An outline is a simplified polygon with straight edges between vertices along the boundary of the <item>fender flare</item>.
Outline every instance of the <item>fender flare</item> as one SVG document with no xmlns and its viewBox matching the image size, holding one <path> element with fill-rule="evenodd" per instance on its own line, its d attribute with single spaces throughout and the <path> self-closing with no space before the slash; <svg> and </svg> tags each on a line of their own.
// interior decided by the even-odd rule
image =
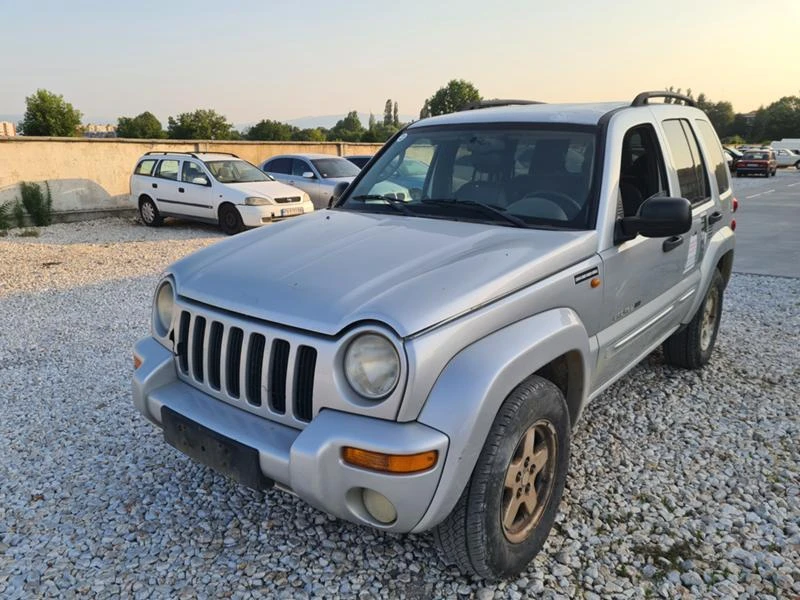
<svg viewBox="0 0 800 600">
<path fill-rule="evenodd" d="M 570 412 L 576 421 L 587 395 L 589 379 L 589 337 L 577 314 L 569 308 L 558 308 L 541 313 L 503 328 L 465 348 L 450 361 L 437 380 L 417 421 L 446 433 L 450 441 L 445 464 L 437 490 L 425 514 L 412 532 L 420 532 L 434 527 L 451 512 L 468 482 L 500 406 L 518 384 L 554 359 L 567 353 L 577 354 L 580 358 L 581 383 L 569 396 L 577 403 Z"/>
</svg>

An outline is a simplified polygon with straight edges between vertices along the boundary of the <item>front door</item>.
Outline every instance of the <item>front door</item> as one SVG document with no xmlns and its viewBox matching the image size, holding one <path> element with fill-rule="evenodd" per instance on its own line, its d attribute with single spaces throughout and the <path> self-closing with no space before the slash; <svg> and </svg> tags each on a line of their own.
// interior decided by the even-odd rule
<svg viewBox="0 0 800 600">
<path fill-rule="evenodd" d="M 327 207 L 328 198 L 324 198 L 324 203 L 321 193 L 319 180 L 310 164 L 305 159 L 294 158 L 292 161 L 292 167 L 291 176 L 288 178 L 287 183 L 308 193 L 316 210 Z M 312 173 L 313 178 L 304 177 L 303 174 Z"/>
<path fill-rule="evenodd" d="M 217 219 L 214 196 L 211 179 L 199 163 L 191 160 L 184 160 L 182 165 L 180 181 L 177 192 L 177 201 L 183 213 L 196 218 L 213 221 Z"/>
</svg>

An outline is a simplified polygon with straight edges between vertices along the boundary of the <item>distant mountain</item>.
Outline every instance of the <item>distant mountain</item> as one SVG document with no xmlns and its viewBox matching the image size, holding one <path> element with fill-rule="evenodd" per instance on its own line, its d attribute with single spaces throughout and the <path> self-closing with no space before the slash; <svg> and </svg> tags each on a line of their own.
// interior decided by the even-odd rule
<svg viewBox="0 0 800 600">
<path fill-rule="evenodd" d="M 22 121 L 24 115 L 18 114 L 0 114 L 0 121 L 6 121 L 14 123 L 15 125 Z"/>
<path fill-rule="evenodd" d="M 347 114 L 340 114 L 338 115 L 309 116 L 293 119 L 286 122 L 290 124 L 302 129 L 320 127 L 331 128 L 340 120 L 344 118 Z M 359 112 L 359 117 L 364 127 L 368 127 L 369 118 L 370 114 Z M 418 116 L 406 115 L 399 115 L 400 122 L 408 122 L 418 119 Z M 374 113 L 376 120 L 381 121 L 383 117 L 382 111 L 380 114 Z"/>
</svg>

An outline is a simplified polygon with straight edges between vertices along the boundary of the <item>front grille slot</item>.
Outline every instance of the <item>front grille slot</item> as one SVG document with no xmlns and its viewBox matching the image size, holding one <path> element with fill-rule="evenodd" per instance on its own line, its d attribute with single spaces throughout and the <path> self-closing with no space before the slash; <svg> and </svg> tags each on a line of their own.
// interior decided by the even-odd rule
<svg viewBox="0 0 800 600">
<path fill-rule="evenodd" d="M 317 356 L 317 352 L 314 348 L 304 345 L 299 348 L 296 364 L 294 392 L 294 411 L 295 417 L 299 420 L 308 422 L 311 421 L 313 414 L 313 389 L 315 368 Z"/>
<path fill-rule="evenodd" d="M 290 348 L 289 342 L 279 339 L 273 341 L 271 357 L 269 388 L 269 397 L 270 407 L 277 413 L 284 414 L 286 410 L 286 390 L 288 363 Z"/>
<path fill-rule="evenodd" d="M 274 198 L 274 201 L 278 203 L 289 203 L 298 202 L 302 199 L 301 198 L 300 196 L 295 196 L 291 197 L 286 197 Z"/>
<path fill-rule="evenodd" d="M 206 319 L 197 315 L 195 319 L 192 336 L 192 360 L 193 374 L 195 379 L 201 383 L 204 379 L 204 371 L 203 367 L 204 347 L 203 348 L 205 332 Z"/>
<path fill-rule="evenodd" d="M 208 363 L 208 380 L 210 387 L 220 391 L 221 358 L 223 331 L 223 326 L 219 321 L 212 322 L 209 334 Z"/>
<path fill-rule="evenodd" d="M 240 377 L 241 355 L 243 336 L 243 330 L 237 327 L 232 327 L 229 331 L 226 366 L 226 385 L 228 394 L 237 400 L 240 396 Z"/>
<path fill-rule="evenodd" d="M 180 319 L 177 351 L 179 359 L 179 366 L 181 371 L 186 374 L 188 373 L 188 350 L 189 330 L 191 317 L 189 313 L 185 311 L 182 311 Z"/>
<path fill-rule="evenodd" d="M 251 335 L 246 366 L 246 393 L 248 402 L 256 406 L 260 406 L 262 402 L 261 393 L 261 382 L 263 367 L 264 352 L 266 343 L 265 336 L 255 333 Z"/>
</svg>

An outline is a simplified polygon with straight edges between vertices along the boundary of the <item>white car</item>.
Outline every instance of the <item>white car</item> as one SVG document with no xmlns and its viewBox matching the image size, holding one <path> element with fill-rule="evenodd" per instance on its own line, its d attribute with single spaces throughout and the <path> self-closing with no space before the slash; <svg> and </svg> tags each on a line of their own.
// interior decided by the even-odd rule
<svg viewBox="0 0 800 600">
<path fill-rule="evenodd" d="M 778 149 L 774 151 L 778 167 L 790 167 L 794 166 L 795 168 L 800 169 L 800 155 L 788 149 Z"/>
<path fill-rule="evenodd" d="M 248 162 L 228 153 L 207 153 L 149 152 L 140 158 L 130 179 L 131 198 L 136 202 L 142 220 L 146 226 L 160 226 L 164 217 L 175 217 L 217 224 L 227 234 L 232 235 L 248 227 L 255 227 L 277 220 L 312 212 L 314 208 L 308 194 L 301 190 L 277 181 Z"/>
</svg>

